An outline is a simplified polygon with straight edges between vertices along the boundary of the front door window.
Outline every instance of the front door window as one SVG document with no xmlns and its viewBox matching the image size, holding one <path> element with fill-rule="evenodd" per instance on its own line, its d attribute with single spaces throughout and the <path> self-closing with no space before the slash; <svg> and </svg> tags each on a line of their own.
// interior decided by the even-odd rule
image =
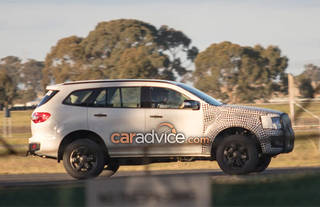
<svg viewBox="0 0 320 207">
<path fill-rule="evenodd" d="M 183 101 L 188 99 L 183 95 L 180 93 L 170 89 L 166 88 L 154 87 L 150 87 L 151 108 L 176 109 L 181 109 L 183 106 Z"/>
</svg>

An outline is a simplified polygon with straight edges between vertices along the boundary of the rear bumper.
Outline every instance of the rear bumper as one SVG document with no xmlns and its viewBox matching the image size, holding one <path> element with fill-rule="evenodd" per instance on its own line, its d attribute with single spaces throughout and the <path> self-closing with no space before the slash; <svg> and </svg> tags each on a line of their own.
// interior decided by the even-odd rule
<svg viewBox="0 0 320 207">
<path fill-rule="evenodd" d="M 29 139 L 29 147 L 28 154 L 37 155 L 47 157 L 57 157 L 57 154 L 60 142 L 60 139 L 59 139 L 55 137 L 38 137 L 34 136 L 30 138 Z"/>
<path fill-rule="evenodd" d="M 38 153 L 40 149 L 40 143 L 29 143 L 29 148 L 27 152 L 27 156 L 30 155 L 42 157 L 44 158 L 57 159 L 55 156 L 46 155 L 39 153 Z"/>
<path fill-rule="evenodd" d="M 40 149 L 40 143 L 33 142 L 35 143 L 29 143 L 28 152 L 27 150 L 27 155 L 32 154 L 30 155 L 35 155 L 37 150 L 38 152 Z"/>
</svg>

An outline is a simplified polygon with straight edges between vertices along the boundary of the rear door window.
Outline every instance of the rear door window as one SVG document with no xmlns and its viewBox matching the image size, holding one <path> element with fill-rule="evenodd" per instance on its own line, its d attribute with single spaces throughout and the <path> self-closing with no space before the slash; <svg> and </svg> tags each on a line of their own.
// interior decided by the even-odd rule
<svg viewBox="0 0 320 207">
<path fill-rule="evenodd" d="M 122 106 L 121 101 L 121 89 L 119 88 L 108 88 L 107 91 L 108 95 L 107 96 L 107 107 L 120 108 Z"/>
<path fill-rule="evenodd" d="M 88 106 L 97 107 L 119 108 L 140 108 L 141 106 L 141 87 L 111 87 L 99 91 L 94 93 Z"/>
<path fill-rule="evenodd" d="M 141 98 L 141 88 L 139 87 L 123 87 L 125 88 L 121 88 L 122 102 L 122 107 L 127 108 L 140 108 L 141 106 L 140 100 Z"/>
<path fill-rule="evenodd" d="M 106 89 L 104 89 L 100 91 L 97 91 L 97 94 L 93 102 L 90 106 L 99 107 L 105 107 L 106 105 Z"/>
</svg>

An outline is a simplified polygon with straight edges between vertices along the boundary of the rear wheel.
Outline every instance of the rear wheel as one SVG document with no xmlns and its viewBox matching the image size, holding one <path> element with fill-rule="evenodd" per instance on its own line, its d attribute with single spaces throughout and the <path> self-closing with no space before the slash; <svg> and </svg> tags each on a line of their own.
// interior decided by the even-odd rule
<svg viewBox="0 0 320 207">
<path fill-rule="evenodd" d="M 116 160 L 110 159 L 105 166 L 102 173 L 102 176 L 106 176 L 109 177 L 116 173 L 116 172 L 119 168 L 120 166 Z"/>
<path fill-rule="evenodd" d="M 99 175 L 103 169 L 105 164 L 103 151 L 98 144 L 88 139 L 81 139 L 73 142 L 67 146 L 64 152 L 63 157 L 63 163 L 65 168 L 69 175 L 77 179 L 85 179 L 95 177 Z"/>
<path fill-rule="evenodd" d="M 240 135 L 230 135 L 232 136 L 225 137 L 220 143 L 218 147 L 216 152 L 216 156 L 218 163 L 220 167 L 225 173 L 234 175 L 243 174 L 249 173 L 254 171 L 257 165 L 258 161 L 258 153 L 256 143 L 248 137 Z"/>
</svg>

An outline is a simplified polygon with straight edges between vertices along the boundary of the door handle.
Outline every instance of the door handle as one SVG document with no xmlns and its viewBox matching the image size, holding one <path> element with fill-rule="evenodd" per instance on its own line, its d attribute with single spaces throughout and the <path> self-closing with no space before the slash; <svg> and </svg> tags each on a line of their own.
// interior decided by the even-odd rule
<svg viewBox="0 0 320 207">
<path fill-rule="evenodd" d="M 98 114 L 94 114 L 95 117 L 107 117 L 107 114 L 103 114 L 102 113 Z"/>
<path fill-rule="evenodd" d="M 163 116 L 159 115 L 150 115 L 150 118 L 163 118 Z"/>
</svg>

